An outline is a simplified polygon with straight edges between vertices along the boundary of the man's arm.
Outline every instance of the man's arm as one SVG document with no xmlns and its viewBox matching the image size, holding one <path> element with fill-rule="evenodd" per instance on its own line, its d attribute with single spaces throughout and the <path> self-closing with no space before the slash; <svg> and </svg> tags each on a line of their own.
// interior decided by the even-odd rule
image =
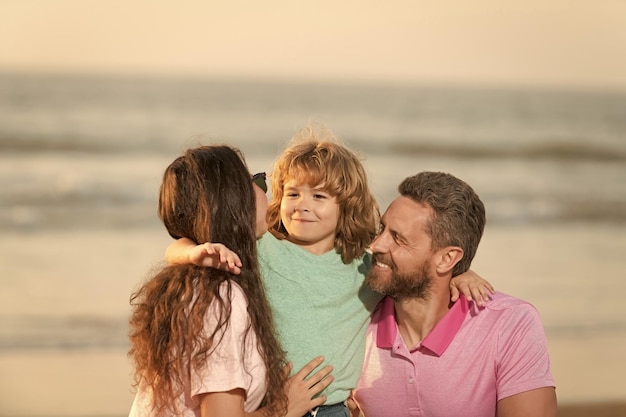
<svg viewBox="0 0 626 417">
<path fill-rule="evenodd" d="M 497 402 L 497 407 L 496 417 L 555 417 L 557 413 L 557 404 L 555 388 L 551 387 L 544 387 L 524 392 L 504 398 Z"/>
</svg>

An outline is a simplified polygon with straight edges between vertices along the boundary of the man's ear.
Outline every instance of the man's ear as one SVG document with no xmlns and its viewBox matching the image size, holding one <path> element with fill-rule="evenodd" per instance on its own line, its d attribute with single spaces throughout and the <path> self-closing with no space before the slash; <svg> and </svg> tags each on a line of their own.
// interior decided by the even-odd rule
<svg viewBox="0 0 626 417">
<path fill-rule="evenodd" d="M 450 247 L 443 248 L 439 251 L 440 255 L 437 265 L 437 272 L 441 274 L 446 274 L 450 273 L 458 262 L 460 262 L 464 255 L 464 252 L 462 248 L 455 246 L 448 246 Z"/>
</svg>

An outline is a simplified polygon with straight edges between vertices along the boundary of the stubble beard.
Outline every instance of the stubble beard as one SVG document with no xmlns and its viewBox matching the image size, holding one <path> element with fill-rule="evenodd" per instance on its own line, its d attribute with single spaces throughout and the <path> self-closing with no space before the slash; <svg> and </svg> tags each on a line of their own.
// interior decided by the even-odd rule
<svg viewBox="0 0 626 417">
<path fill-rule="evenodd" d="M 407 273 L 400 273 L 393 269 L 391 271 L 391 276 L 389 280 L 383 280 L 375 269 L 370 270 L 366 278 L 365 283 L 373 290 L 389 297 L 397 301 L 409 298 L 420 298 L 425 300 L 429 297 L 433 279 L 429 272 L 430 266 L 430 262 L 426 261 L 416 271 Z"/>
</svg>

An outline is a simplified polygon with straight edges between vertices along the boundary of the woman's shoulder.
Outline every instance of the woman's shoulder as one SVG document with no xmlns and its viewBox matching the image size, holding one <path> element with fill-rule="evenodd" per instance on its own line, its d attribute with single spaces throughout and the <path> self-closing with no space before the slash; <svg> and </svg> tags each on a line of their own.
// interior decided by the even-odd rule
<svg viewBox="0 0 626 417">
<path fill-rule="evenodd" d="M 218 292 L 219 291 L 220 296 L 223 300 L 227 300 L 230 305 L 230 320 L 235 323 L 239 323 L 245 327 L 249 321 L 248 306 L 248 299 L 242 287 L 233 280 L 226 280 L 220 284 Z M 214 315 L 216 310 L 206 312 L 210 315 Z M 212 309 L 217 309 L 219 305 L 213 305 Z"/>
<path fill-rule="evenodd" d="M 244 291 L 240 285 L 236 282 L 232 280 L 225 280 L 220 284 L 219 289 L 220 296 L 223 298 L 230 298 L 231 303 L 238 302 L 242 300 L 246 300 L 247 298 Z"/>
</svg>

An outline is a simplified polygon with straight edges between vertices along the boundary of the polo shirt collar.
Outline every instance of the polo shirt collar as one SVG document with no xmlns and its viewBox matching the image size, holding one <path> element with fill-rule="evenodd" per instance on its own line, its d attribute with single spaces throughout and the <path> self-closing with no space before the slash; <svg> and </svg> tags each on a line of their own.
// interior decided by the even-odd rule
<svg viewBox="0 0 626 417">
<path fill-rule="evenodd" d="M 377 347 L 382 348 L 392 348 L 397 334 L 397 325 L 395 321 L 395 314 L 394 301 L 389 297 L 385 297 L 382 302 L 380 314 L 377 329 L 377 335 L 376 339 Z"/>
<path fill-rule="evenodd" d="M 469 310 L 469 302 L 462 294 L 459 299 L 446 314 L 437 324 L 428 336 L 421 342 L 421 346 L 427 348 L 438 356 L 442 355 L 454 338 L 461 326 Z M 393 299 L 385 297 L 382 303 L 377 331 L 377 347 L 382 348 L 392 348 L 397 336 L 398 330 L 395 320 L 395 311 Z"/>
</svg>

